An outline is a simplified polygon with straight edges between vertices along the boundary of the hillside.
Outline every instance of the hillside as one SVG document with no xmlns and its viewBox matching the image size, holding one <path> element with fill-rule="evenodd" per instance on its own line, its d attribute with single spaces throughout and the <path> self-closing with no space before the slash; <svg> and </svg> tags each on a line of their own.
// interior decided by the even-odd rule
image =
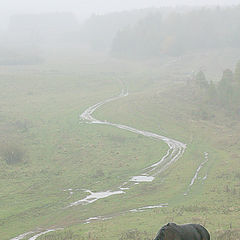
<svg viewBox="0 0 240 240">
<path fill-rule="evenodd" d="M 149 14 L 145 19 L 141 19 L 137 24 L 125 28 L 118 32 L 113 41 L 112 48 L 112 55 L 118 57 L 129 58 L 146 58 L 157 57 L 165 55 L 177 56 L 195 51 L 202 51 L 226 48 L 239 48 L 240 37 L 239 33 L 240 13 L 240 7 L 219 8 L 214 9 L 210 8 L 205 8 L 193 10 L 185 13 L 174 13 L 170 14 L 164 19 L 161 13 Z"/>
<path fill-rule="evenodd" d="M 187 91 L 187 75 L 183 65 L 189 61 L 189 57 L 172 60 L 153 69 L 151 64 L 124 62 L 108 59 L 91 66 L 75 52 L 70 54 L 75 57 L 75 64 L 69 65 L 59 59 L 42 65 L 41 71 L 33 66 L 22 68 L 16 67 L 9 72 L 9 68 L 1 68 L 1 85 L 4 93 L 1 97 L 2 106 L 1 113 L 1 131 L 5 137 L 1 142 L 1 152 L 7 146 L 11 148 L 16 147 L 25 153 L 19 163 L 8 163 L 1 154 L 1 206 L 1 233 L 2 239 L 8 239 L 17 235 L 30 232 L 25 238 L 53 229 L 64 228 L 55 232 L 40 236 L 39 239 L 70 239 L 135 239 L 142 238 L 151 239 L 165 222 L 195 222 L 205 225 L 214 239 L 222 234 L 238 234 L 239 196 L 239 122 L 226 116 L 224 109 L 220 111 L 209 105 L 208 109 L 215 117 L 207 120 L 197 119 L 193 112 L 198 111 L 199 101 L 191 90 Z M 89 195 L 84 189 L 97 193 L 109 190 L 113 192 L 132 176 L 138 176 L 146 167 L 159 161 L 166 153 L 168 147 L 164 142 L 105 125 L 88 124 L 79 120 L 78 115 L 92 105 L 120 94 L 122 86 L 119 79 L 127 86 L 130 95 L 107 103 L 96 110 L 93 115 L 96 119 L 121 124 L 167 137 L 184 143 L 187 147 L 184 154 L 162 173 L 156 175 L 153 182 L 146 182 L 133 186 L 123 194 L 110 196 L 86 205 L 78 205 L 66 208 L 70 204 L 85 198 Z M 205 161 L 207 156 L 208 161 L 204 164 L 192 186 L 190 184 L 199 166 Z M 224 61 L 235 66 L 233 61 L 225 57 Z"/>
<path fill-rule="evenodd" d="M 92 17 L 86 23 L 86 29 L 81 29 L 71 15 L 43 15 L 50 19 L 43 22 L 43 16 L 27 16 L 13 21 L 14 26 L 25 26 L 32 31 L 20 30 L 24 47 L 17 37 L 5 35 L 1 42 L 0 72 L 0 134 L 0 240 L 126 240 L 153 239 L 160 227 L 169 222 L 202 224 L 208 229 L 213 240 L 235 240 L 240 238 L 239 220 L 240 178 L 240 56 L 238 24 L 239 7 L 221 9 L 201 9 L 162 15 L 151 9 Z M 38 33 L 42 33 L 43 42 L 25 42 L 24 38 L 32 34 L 39 23 Z M 114 40 L 112 55 L 108 54 L 107 48 Z M 35 55 L 36 61 L 23 61 Z M 85 30 L 85 40 L 78 34 Z M 73 30 L 75 37 L 67 35 Z M 164 31 L 159 32 L 159 23 Z M 65 22 L 61 28 L 61 18 Z M 121 27 L 125 29 L 116 34 Z"/>
</svg>

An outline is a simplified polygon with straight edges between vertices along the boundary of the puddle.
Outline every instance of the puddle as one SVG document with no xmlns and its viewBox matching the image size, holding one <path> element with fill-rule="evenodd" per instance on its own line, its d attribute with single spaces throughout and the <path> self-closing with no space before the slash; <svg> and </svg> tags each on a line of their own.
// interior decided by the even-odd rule
<svg viewBox="0 0 240 240">
<path fill-rule="evenodd" d="M 191 180 L 190 185 L 189 183 L 188 189 L 186 193 L 184 193 L 185 196 L 188 195 L 189 192 L 192 186 L 195 182 L 197 179 L 201 179 L 197 177 L 199 176 L 198 175 L 203 166 L 208 162 L 208 154 L 206 151 L 204 154 L 205 161 L 202 162 L 197 169 L 195 173 L 195 174 Z M 203 181 L 207 179 L 207 175 L 205 175 L 202 179 Z"/>
<path fill-rule="evenodd" d="M 148 206 L 135 209 L 130 210 L 130 212 L 142 212 L 150 209 L 154 209 L 159 208 L 168 207 L 168 204 L 163 204 L 159 205 L 153 206 Z"/>
<path fill-rule="evenodd" d="M 84 205 L 92 203 L 100 199 L 106 198 L 113 195 L 123 194 L 126 192 L 122 191 L 109 191 L 111 190 L 104 192 L 95 192 L 95 193 L 89 190 L 85 190 L 86 193 L 88 193 L 90 194 L 86 197 L 82 199 L 72 203 L 67 207 L 70 207 L 80 205 Z"/>
<path fill-rule="evenodd" d="M 154 177 L 150 176 L 135 176 L 129 181 L 136 182 L 152 182 L 154 179 Z"/>
<path fill-rule="evenodd" d="M 10 239 L 11 240 L 21 240 L 25 238 L 27 236 L 31 234 L 34 234 L 36 232 L 31 231 L 20 235 L 17 237 Z"/>
<path fill-rule="evenodd" d="M 123 89 L 119 96 L 110 98 L 106 100 L 100 102 L 86 109 L 80 116 L 80 121 L 91 124 L 95 124 L 108 125 L 114 127 L 147 137 L 156 139 L 165 142 L 169 147 L 167 153 L 158 161 L 154 164 L 144 169 L 142 175 L 130 177 L 130 181 L 126 182 L 119 188 L 122 191 L 117 191 L 113 192 L 109 191 L 104 192 L 94 193 L 88 190 L 88 192 L 91 194 L 85 198 L 72 203 L 68 206 L 71 207 L 81 204 L 83 205 L 92 203 L 100 199 L 108 197 L 112 195 L 126 193 L 122 190 L 128 190 L 135 185 L 145 182 L 151 182 L 156 178 L 154 177 L 158 175 L 167 169 L 171 165 L 179 159 L 183 154 L 186 148 L 186 145 L 178 141 L 150 132 L 136 129 L 132 127 L 120 124 L 112 123 L 105 120 L 103 121 L 95 119 L 92 115 L 94 111 L 105 104 L 122 98 L 128 96 L 128 91 Z"/>
</svg>

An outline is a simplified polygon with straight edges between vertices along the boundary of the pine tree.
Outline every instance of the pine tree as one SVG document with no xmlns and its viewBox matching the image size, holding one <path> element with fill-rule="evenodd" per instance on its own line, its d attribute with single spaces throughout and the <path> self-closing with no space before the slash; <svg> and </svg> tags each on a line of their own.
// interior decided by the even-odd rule
<svg viewBox="0 0 240 240">
<path fill-rule="evenodd" d="M 222 78 L 218 84 L 218 94 L 220 103 L 225 106 L 229 106 L 228 107 L 232 105 L 233 89 L 233 74 L 231 70 L 227 69 L 225 70 L 224 70 Z"/>
<path fill-rule="evenodd" d="M 201 87 L 208 87 L 208 83 L 206 79 L 206 77 L 203 71 L 200 70 L 196 75 L 195 78 L 197 84 Z"/>
<path fill-rule="evenodd" d="M 240 84 L 240 59 L 236 65 L 234 75 L 234 81 L 239 84 Z"/>
<path fill-rule="evenodd" d="M 211 81 L 210 80 L 209 86 L 207 90 L 210 102 L 214 104 L 216 103 L 217 97 L 217 90 L 214 83 Z"/>
<path fill-rule="evenodd" d="M 233 82 L 234 76 L 232 70 L 228 69 L 225 69 L 223 72 L 223 73 L 221 81 L 229 83 L 232 83 Z"/>
</svg>

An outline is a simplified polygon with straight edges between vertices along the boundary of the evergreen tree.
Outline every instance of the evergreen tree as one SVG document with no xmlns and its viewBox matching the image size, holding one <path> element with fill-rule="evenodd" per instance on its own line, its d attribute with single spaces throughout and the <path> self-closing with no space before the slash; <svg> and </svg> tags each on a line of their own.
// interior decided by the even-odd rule
<svg viewBox="0 0 240 240">
<path fill-rule="evenodd" d="M 196 74 L 195 79 L 197 84 L 201 87 L 208 87 L 208 83 L 206 79 L 206 77 L 203 71 L 201 70 Z"/>
<path fill-rule="evenodd" d="M 236 65 L 234 74 L 234 78 L 235 82 L 238 82 L 236 83 L 240 84 L 240 61 L 238 61 L 238 63 Z"/>
<path fill-rule="evenodd" d="M 217 95 L 217 91 L 215 85 L 212 81 L 210 81 L 209 86 L 207 91 L 208 93 L 209 99 L 211 103 L 216 104 Z"/>
<path fill-rule="evenodd" d="M 223 73 L 222 79 L 221 80 L 218 84 L 218 90 L 219 102 L 224 106 L 230 107 L 231 106 L 233 101 L 232 102 L 233 94 L 233 83 L 232 85 L 233 76 L 232 71 L 228 69 L 226 69 Z"/>
<path fill-rule="evenodd" d="M 228 69 L 227 69 L 223 71 L 223 73 L 221 81 L 228 82 L 228 83 L 232 83 L 233 82 L 234 76 L 232 70 Z"/>
</svg>

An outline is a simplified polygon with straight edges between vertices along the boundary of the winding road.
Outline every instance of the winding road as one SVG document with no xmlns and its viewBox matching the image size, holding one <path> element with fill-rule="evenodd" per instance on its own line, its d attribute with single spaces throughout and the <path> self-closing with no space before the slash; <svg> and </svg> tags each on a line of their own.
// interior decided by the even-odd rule
<svg viewBox="0 0 240 240">
<path fill-rule="evenodd" d="M 161 173 L 167 169 L 174 163 L 183 155 L 186 148 L 185 144 L 181 142 L 152 132 L 141 130 L 128 126 L 95 119 L 92 115 L 97 109 L 106 104 L 110 102 L 115 101 L 128 96 L 128 92 L 127 89 L 123 89 L 119 95 L 115 97 L 110 98 L 100 102 L 86 109 L 80 116 L 80 121 L 85 123 L 92 124 L 108 125 L 109 126 L 114 127 L 137 134 L 143 135 L 143 136 L 159 140 L 165 142 L 169 148 L 165 155 L 158 161 L 142 170 L 142 174 L 138 176 L 130 176 L 128 180 L 124 182 L 118 188 L 114 190 L 108 190 L 100 192 L 94 192 L 90 190 L 82 190 L 88 194 L 88 196 L 84 198 L 71 203 L 65 208 L 74 207 L 78 205 L 83 205 L 90 204 L 100 199 L 109 197 L 115 195 L 126 194 L 130 189 L 139 184 L 143 182 L 151 182 Z M 25 239 L 29 235 L 33 235 L 34 233 L 37 234 L 28 239 L 31 240 L 36 240 L 38 237 L 47 233 L 59 230 L 59 228 L 55 229 L 51 229 L 40 232 L 30 232 L 22 234 L 10 240 L 18 240 Z M 127 212 L 133 212 L 144 211 L 150 209 L 162 207 L 166 207 L 168 205 L 166 204 L 155 206 L 145 206 L 141 208 L 135 209 L 131 209 Z M 82 221 L 88 224 L 91 220 L 102 219 L 102 220 L 111 218 L 111 216 L 107 217 L 93 217 Z M 72 194 L 73 194 L 72 189 L 70 189 Z"/>
<path fill-rule="evenodd" d="M 97 109 L 106 104 L 110 102 L 115 101 L 128 96 L 128 91 L 125 89 L 123 89 L 119 96 L 113 97 L 106 100 L 100 102 L 86 109 L 80 116 L 80 121 L 91 124 L 97 124 L 106 125 L 114 127 L 147 137 L 163 141 L 167 144 L 169 148 L 166 154 L 158 161 L 152 165 L 145 168 L 140 176 L 133 176 L 127 181 L 122 184 L 118 189 L 114 190 L 109 190 L 95 193 L 90 190 L 86 190 L 84 191 L 90 194 L 85 198 L 72 203 L 67 207 L 72 207 L 81 204 L 83 205 L 92 203 L 100 199 L 108 197 L 112 195 L 122 194 L 127 193 L 123 190 L 129 190 L 134 186 L 142 182 L 153 182 L 154 178 L 168 168 L 182 156 L 186 148 L 185 144 L 176 140 L 150 132 L 142 130 L 137 129 L 132 127 L 120 124 L 112 123 L 107 121 L 103 121 L 95 119 L 92 115 Z"/>
</svg>

